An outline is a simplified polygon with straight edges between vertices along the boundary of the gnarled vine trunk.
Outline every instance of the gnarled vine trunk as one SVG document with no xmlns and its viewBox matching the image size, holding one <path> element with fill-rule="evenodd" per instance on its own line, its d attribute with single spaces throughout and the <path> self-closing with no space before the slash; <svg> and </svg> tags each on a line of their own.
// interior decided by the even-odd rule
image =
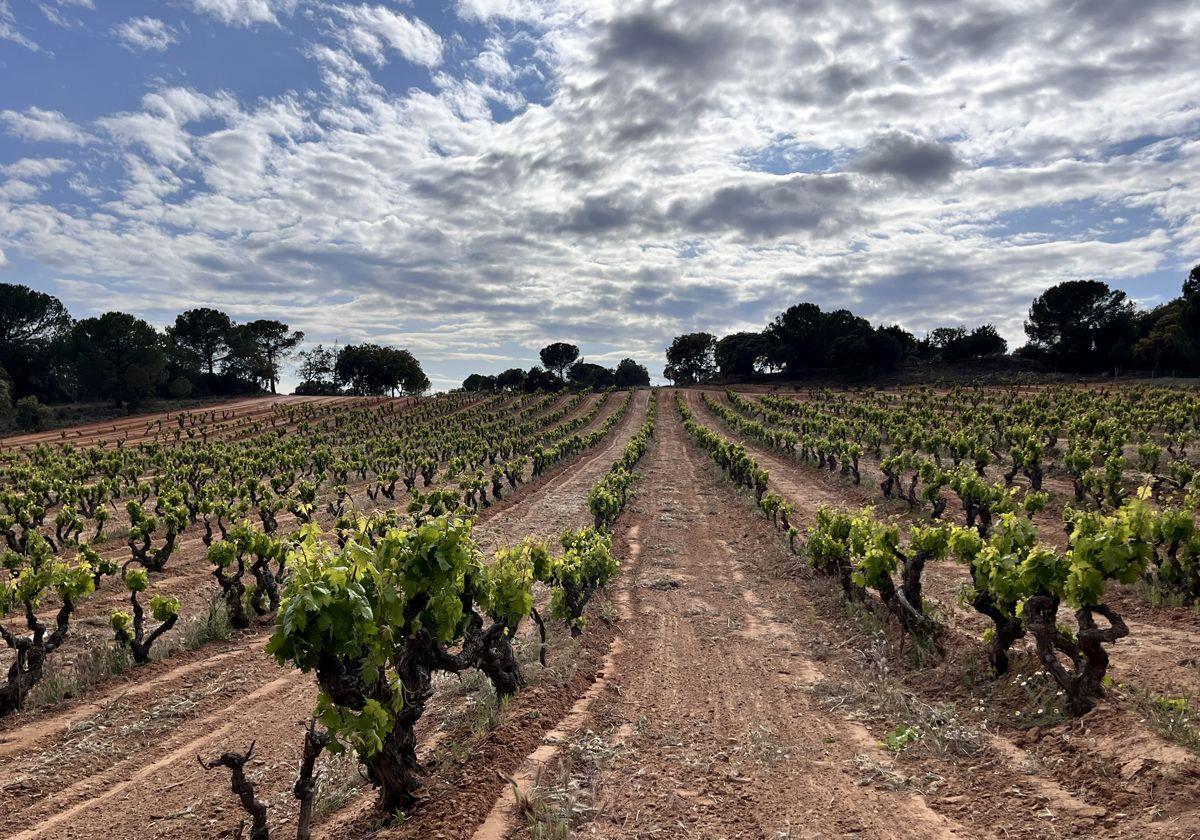
<svg viewBox="0 0 1200 840">
<path fill-rule="evenodd" d="M 26 623 L 30 635 L 16 635 L 0 624 L 0 635 L 8 646 L 16 652 L 16 658 L 9 668 L 5 685 L 0 688 L 0 717 L 20 710 L 28 693 L 42 678 L 47 657 L 62 644 L 68 632 L 70 616 L 74 609 L 74 603 L 68 597 L 57 612 L 55 627 L 47 636 L 48 629 L 36 616 L 30 603 L 26 602 Z"/>
<path fill-rule="evenodd" d="M 1058 629 L 1055 621 L 1059 599 L 1045 595 L 1037 595 L 1028 600 L 1024 611 L 1028 630 L 1035 637 L 1038 655 L 1043 665 L 1065 691 L 1069 710 L 1076 715 L 1086 714 L 1104 696 L 1103 681 L 1110 661 L 1104 646 L 1128 635 L 1128 627 L 1116 612 L 1105 604 L 1084 606 L 1075 613 L 1079 629 L 1077 640 Z M 1095 621 L 1094 615 L 1099 615 L 1108 621 L 1108 628 L 1100 628 Z M 1066 656 L 1073 666 L 1067 669 L 1061 657 Z"/>
</svg>

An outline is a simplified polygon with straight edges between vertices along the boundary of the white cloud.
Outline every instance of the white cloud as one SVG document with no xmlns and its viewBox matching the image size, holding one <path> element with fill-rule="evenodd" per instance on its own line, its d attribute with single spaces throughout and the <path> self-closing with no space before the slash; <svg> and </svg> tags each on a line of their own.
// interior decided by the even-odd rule
<svg viewBox="0 0 1200 840">
<path fill-rule="evenodd" d="M 4 174 L 10 178 L 31 179 L 43 179 L 70 169 L 73 165 L 69 160 L 52 158 L 24 158 L 15 162 L 0 167 Z"/>
<path fill-rule="evenodd" d="M 441 63 L 443 46 L 440 36 L 421 20 L 408 18 L 383 6 L 357 5 L 341 5 L 333 9 L 347 21 L 348 27 L 340 32 L 340 36 L 349 50 L 369 56 L 377 64 L 385 64 L 387 48 L 393 50 L 412 63 L 433 67 Z"/>
<path fill-rule="evenodd" d="M 176 42 L 175 31 L 162 20 L 151 17 L 137 17 L 129 19 L 114 27 L 113 32 L 125 48 L 132 52 L 163 51 Z"/>
<path fill-rule="evenodd" d="M 46 110 L 33 106 L 22 112 L 8 110 L 0 111 L 0 120 L 6 124 L 8 133 L 26 140 L 41 142 L 54 142 L 82 144 L 88 141 L 88 135 L 59 111 Z"/>
<path fill-rule="evenodd" d="M 51 23 L 66 28 L 78 27 L 83 25 L 83 21 L 71 15 L 68 10 L 81 8 L 91 10 L 95 8 L 93 0 L 45 0 L 37 0 L 37 6 Z"/>
<path fill-rule="evenodd" d="M 40 49 L 37 44 L 20 32 L 15 16 L 11 10 L 10 0 L 0 0 L 0 40 L 6 40 L 36 52 Z"/>
<path fill-rule="evenodd" d="M 157 162 L 178 165 L 188 162 L 192 158 L 193 136 L 185 129 L 188 124 L 208 117 L 227 118 L 237 113 L 236 103 L 227 95 L 207 96 L 185 88 L 169 88 L 142 98 L 142 110 L 117 114 L 99 119 L 97 123 L 121 146 L 139 147 L 147 151 Z"/>
<path fill-rule="evenodd" d="M 247 27 L 260 23 L 278 24 L 278 14 L 292 14 L 295 10 L 299 0 L 191 0 L 193 9 L 198 13 L 211 16 L 227 25 Z"/>
</svg>

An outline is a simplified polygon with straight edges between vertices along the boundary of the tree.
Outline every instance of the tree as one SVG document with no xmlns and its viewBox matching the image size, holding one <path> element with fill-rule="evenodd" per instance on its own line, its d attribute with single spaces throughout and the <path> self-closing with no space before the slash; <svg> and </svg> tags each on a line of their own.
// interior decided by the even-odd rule
<svg viewBox="0 0 1200 840">
<path fill-rule="evenodd" d="M 1193 360 L 1193 371 L 1200 367 L 1200 264 L 1192 268 L 1183 285 L 1182 304 L 1180 312 L 1180 322 L 1187 333 L 1191 338 L 1191 346 L 1190 355 Z"/>
<path fill-rule="evenodd" d="M 1187 307 L 1186 299 L 1180 299 L 1158 308 L 1151 314 L 1153 322 L 1148 334 L 1135 343 L 1132 350 L 1134 360 L 1140 365 L 1156 373 L 1162 370 L 1195 370 L 1200 363 L 1197 353 L 1197 336 L 1189 330 L 1186 323 Z"/>
<path fill-rule="evenodd" d="M 647 368 L 629 357 L 621 360 L 616 369 L 614 376 L 615 385 L 619 388 L 627 388 L 648 387 L 650 383 L 650 377 Z"/>
<path fill-rule="evenodd" d="M 413 396 L 422 396 L 431 388 L 431 381 L 420 367 L 419 363 L 409 354 L 416 366 L 415 370 L 406 365 L 406 374 L 401 383 L 402 393 Z M 409 353 L 405 350 L 400 352 Z"/>
<path fill-rule="evenodd" d="M 527 392 L 544 391 L 555 391 L 562 387 L 562 381 L 552 373 L 538 366 L 534 366 L 526 373 L 522 388 Z"/>
<path fill-rule="evenodd" d="M 475 373 L 468 376 L 464 381 L 462 386 L 465 391 L 475 393 L 495 390 L 497 386 L 497 377 L 493 376 L 487 376 Z M 525 376 L 522 370 L 522 381 Z"/>
<path fill-rule="evenodd" d="M 887 335 L 897 342 L 900 347 L 904 357 L 909 356 L 918 350 L 919 343 L 913 334 L 904 329 L 898 325 L 882 326 L 877 328 L 876 332 L 882 335 Z"/>
<path fill-rule="evenodd" d="M 986 324 L 969 331 L 964 327 L 940 327 L 930 331 L 922 345 L 925 354 L 952 363 L 977 360 L 991 356 L 1002 355 L 1007 351 L 1007 342 L 991 324 Z"/>
<path fill-rule="evenodd" d="M 861 378 L 869 372 L 871 367 L 870 356 L 870 347 L 865 337 L 860 334 L 848 334 L 836 337 L 830 346 L 828 354 L 828 364 L 846 378 L 855 379 Z"/>
<path fill-rule="evenodd" d="M 795 375 L 814 367 L 824 366 L 826 349 L 824 337 L 825 317 L 817 305 L 810 303 L 801 303 L 790 307 L 774 319 L 765 332 L 771 344 L 770 360 L 775 366 L 784 368 L 789 375 Z"/>
<path fill-rule="evenodd" d="M 994 356 L 1003 356 L 1007 351 L 1007 341 L 1003 338 L 992 324 L 984 324 L 971 331 L 966 338 L 963 351 L 968 359 L 981 359 Z"/>
<path fill-rule="evenodd" d="M 237 359 L 240 368 L 248 372 L 251 378 L 267 382 L 271 393 L 276 393 L 276 385 L 281 364 L 304 338 L 303 331 L 290 331 L 288 325 L 276 320 L 261 319 L 233 327 L 228 340 L 230 351 L 229 356 Z"/>
<path fill-rule="evenodd" d="M 392 374 L 383 358 L 384 347 L 370 343 L 361 345 L 346 345 L 338 353 L 335 365 L 335 374 L 337 381 L 355 395 L 381 395 L 398 388 L 398 381 Z"/>
<path fill-rule="evenodd" d="M 895 370 L 904 359 L 905 352 L 900 342 L 896 339 L 891 331 L 882 329 L 873 329 L 865 334 L 864 339 L 868 348 L 868 363 L 873 372 L 882 372 Z"/>
<path fill-rule="evenodd" d="M 227 314 L 211 308 L 202 307 L 186 311 L 177 316 L 173 327 L 169 329 L 169 333 L 180 346 L 193 354 L 199 360 L 202 371 L 212 378 L 215 374 L 216 365 L 228 350 L 228 339 L 234 324 Z"/>
<path fill-rule="evenodd" d="M 575 345 L 563 342 L 555 342 L 541 349 L 539 356 L 546 369 L 556 371 L 561 383 L 565 383 L 565 372 L 579 357 L 579 348 Z"/>
<path fill-rule="evenodd" d="M 264 382 L 268 382 L 270 378 L 270 370 L 266 359 L 251 332 L 243 325 L 234 325 L 228 337 L 228 351 L 222 362 L 222 375 L 233 381 L 247 383 L 257 391 L 261 391 Z"/>
<path fill-rule="evenodd" d="M 713 378 L 716 372 L 714 356 L 716 341 L 714 335 L 704 332 L 676 336 L 666 352 L 667 365 L 663 375 L 677 385 L 689 385 L 707 381 Z"/>
<path fill-rule="evenodd" d="M 494 379 L 494 386 L 506 390 L 519 390 L 523 386 L 526 376 L 525 371 L 519 368 L 510 368 L 497 375 Z"/>
<path fill-rule="evenodd" d="M 1044 350 L 1049 361 L 1060 369 L 1083 372 L 1101 370 L 1117 361 L 1112 359 L 1104 338 L 1125 334 L 1133 315 L 1133 308 L 1124 292 L 1110 289 L 1107 284 L 1096 280 L 1079 280 L 1060 283 L 1048 289 L 1032 303 L 1024 327 L 1030 343 Z"/>
<path fill-rule="evenodd" d="M 0 367 L 0 428 L 5 428 L 12 422 L 15 416 L 12 395 L 11 385 L 6 373 L 2 367 Z"/>
<path fill-rule="evenodd" d="M 165 380 L 166 362 L 162 338 L 150 324 L 127 313 L 109 312 L 99 317 L 82 320 L 75 325 L 70 341 L 78 378 L 86 393 L 92 396 L 113 400 L 115 404 L 134 407 L 153 396 L 157 387 Z"/>
<path fill-rule="evenodd" d="M 897 347 L 902 357 L 904 350 L 901 340 L 894 337 L 875 339 L 874 329 L 868 321 L 843 308 L 824 314 L 816 304 L 800 303 L 789 308 L 775 318 L 764 333 L 770 342 L 767 360 L 771 365 L 783 368 L 789 375 L 796 376 L 814 368 L 829 366 L 840 367 L 830 356 L 833 343 L 839 338 L 857 338 L 868 350 L 873 342 L 881 351 L 886 347 L 888 357 Z M 867 369 L 878 366 L 867 358 L 864 362 Z"/>
<path fill-rule="evenodd" d="M 954 347 L 966 338 L 967 332 L 965 328 L 961 327 L 938 327 L 928 332 L 925 338 L 921 343 L 923 354 L 935 358 L 945 360 L 949 349 Z"/>
<path fill-rule="evenodd" d="M 340 393 L 336 378 L 335 369 L 337 354 L 332 348 L 327 348 L 322 344 L 318 344 L 309 351 L 301 351 L 298 355 L 300 362 L 296 370 L 301 380 L 294 393 L 305 395 L 334 395 Z"/>
<path fill-rule="evenodd" d="M 0 366 L 6 370 L 12 381 L 14 399 L 34 392 L 45 399 L 53 389 L 52 367 L 48 359 L 50 348 L 70 334 L 72 319 L 63 305 L 57 298 L 21 285 L 0 284 Z"/>
<path fill-rule="evenodd" d="M 733 379 L 747 379 L 753 377 L 767 361 L 771 350 L 771 343 L 763 333 L 749 332 L 739 332 L 725 336 L 716 343 L 714 351 L 715 361 L 722 377 Z"/>
<path fill-rule="evenodd" d="M 615 375 L 613 370 L 600 365 L 586 362 L 577 362 L 569 369 L 568 378 L 573 385 L 580 388 L 588 388 L 601 389 L 613 386 L 615 382 Z"/>
<path fill-rule="evenodd" d="M 865 319 L 846 309 L 838 309 L 827 313 L 824 317 L 819 337 L 823 344 L 831 341 L 841 336 L 856 335 L 864 337 L 873 331 L 871 324 Z"/>
<path fill-rule="evenodd" d="M 398 389 L 411 394 L 420 394 L 429 388 L 430 383 L 419 363 L 407 350 L 385 347 L 374 344 L 347 345 L 339 352 L 335 366 L 335 374 L 338 381 L 348 386 L 352 393 L 360 395 L 374 395 L 395 394 Z"/>
<path fill-rule="evenodd" d="M 1200 300 L 1200 263 L 1191 269 L 1187 278 L 1185 279 L 1182 290 L 1184 299 L 1188 301 L 1193 301 Z"/>
</svg>

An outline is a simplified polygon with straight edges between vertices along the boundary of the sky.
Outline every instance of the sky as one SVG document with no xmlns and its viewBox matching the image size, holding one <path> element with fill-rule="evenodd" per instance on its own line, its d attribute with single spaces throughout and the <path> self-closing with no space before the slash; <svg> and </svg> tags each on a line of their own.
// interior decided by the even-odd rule
<svg viewBox="0 0 1200 840">
<path fill-rule="evenodd" d="M 1200 260 L 1200 5 L 1191 0 L 681 0 L 642 2 L 597 0 L 0 0 L 0 282 L 25 284 L 58 295 L 77 318 L 120 308 L 164 327 L 184 308 L 215 305 L 241 320 L 276 317 L 307 333 L 306 344 L 371 341 L 409 348 L 439 389 L 454 387 L 470 372 L 529 366 L 549 341 L 572 340 L 588 360 L 611 365 L 629 355 L 660 375 L 665 347 L 677 333 L 760 329 L 787 306 L 806 300 L 921 333 L 936 326 L 993 322 L 1016 347 L 1030 300 L 1050 285 L 1069 279 L 1102 278 L 1148 307 L 1176 296 L 1189 267 Z"/>
</svg>

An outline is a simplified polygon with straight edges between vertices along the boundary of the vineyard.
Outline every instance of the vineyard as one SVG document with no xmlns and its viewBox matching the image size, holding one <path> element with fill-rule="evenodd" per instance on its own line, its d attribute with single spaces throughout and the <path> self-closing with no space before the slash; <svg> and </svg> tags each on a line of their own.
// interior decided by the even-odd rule
<svg viewBox="0 0 1200 840">
<path fill-rule="evenodd" d="M 696 389 L 442 395 L 417 399 L 282 396 L 6 439 L 0 449 L 0 836 L 20 838 L 541 837 L 1055 836 L 1188 837 L 1200 832 L 1200 607 L 1200 393 L 1179 387 L 1061 385 L 844 391 Z"/>
</svg>

